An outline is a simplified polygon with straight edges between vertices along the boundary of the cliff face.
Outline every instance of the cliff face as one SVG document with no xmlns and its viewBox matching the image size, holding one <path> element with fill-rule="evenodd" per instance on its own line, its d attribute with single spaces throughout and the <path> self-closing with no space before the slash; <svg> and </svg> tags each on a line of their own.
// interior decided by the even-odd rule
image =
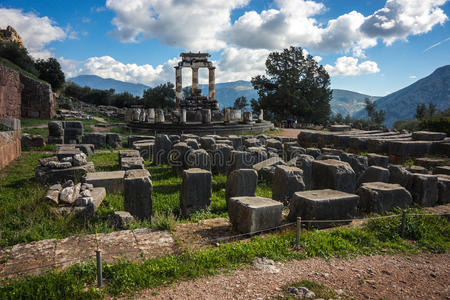
<svg viewBox="0 0 450 300">
<path fill-rule="evenodd" d="M 13 118 L 20 119 L 21 115 L 21 96 L 23 88 L 23 84 L 21 83 L 20 76 L 19 72 L 15 71 L 4 66 L 0 64 L 0 118 Z"/>
<path fill-rule="evenodd" d="M 0 29 L 0 40 L 7 42 L 14 42 L 19 44 L 22 49 L 24 47 L 23 42 L 21 38 L 15 29 L 11 26 L 7 26 L 7 28 L 5 29 Z"/>
<path fill-rule="evenodd" d="M 51 119 L 55 116 L 56 100 L 49 84 L 40 82 L 33 79 L 7 67 L 0 65 L 0 118 L 12 118 L 29 117 L 45 119 Z"/>
</svg>

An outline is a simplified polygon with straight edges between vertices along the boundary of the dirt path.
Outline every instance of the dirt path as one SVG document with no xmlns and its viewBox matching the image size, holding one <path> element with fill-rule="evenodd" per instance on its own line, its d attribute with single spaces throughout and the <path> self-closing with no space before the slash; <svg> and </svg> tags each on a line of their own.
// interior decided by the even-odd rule
<svg viewBox="0 0 450 300">
<path fill-rule="evenodd" d="M 338 259 L 327 261 L 323 259 L 312 259 L 283 263 L 275 263 L 276 273 L 272 273 L 264 269 L 252 267 L 236 271 L 230 274 L 223 274 L 211 277 L 207 277 L 192 281 L 181 282 L 172 286 L 153 290 L 146 290 L 136 295 L 136 298 L 143 299 L 263 299 L 273 296 L 281 295 L 281 286 L 305 280 L 313 280 L 336 290 L 342 289 L 346 293 L 350 293 L 356 299 L 450 299 L 450 254 L 423 254 L 414 256 L 396 255 L 392 256 L 388 255 L 363 256 L 352 259 Z"/>
<path fill-rule="evenodd" d="M 278 136 L 289 137 L 296 138 L 297 137 L 300 130 L 300 129 L 285 128 L 281 128 L 279 133 L 270 134 L 273 136 Z"/>
</svg>

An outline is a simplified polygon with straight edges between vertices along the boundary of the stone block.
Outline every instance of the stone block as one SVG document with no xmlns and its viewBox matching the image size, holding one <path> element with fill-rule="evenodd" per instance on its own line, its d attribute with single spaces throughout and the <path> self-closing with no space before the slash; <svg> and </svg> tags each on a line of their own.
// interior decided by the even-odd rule
<svg viewBox="0 0 450 300">
<path fill-rule="evenodd" d="M 108 216 L 109 217 L 109 221 L 112 226 L 119 229 L 124 229 L 128 227 L 128 224 L 134 221 L 134 218 L 129 212 L 125 211 L 115 211 L 115 212 Z"/>
<path fill-rule="evenodd" d="M 95 149 L 94 145 L 90 144 L 78 144 L 74 145 L 75 148 L 80 150 L 81 151 L 89 157 L 93 155 L 94 153 L 94 149 Z"/>
<path fill-rule="evenodd" d="M 129 212 L 134 216 L 140 219 L 147 219 L 151 217 L 152 213 L 152 183 L 149 172 L 146 170 L 129 170 L 125 172 L 124 183 L 124 209 Z"/>
<path fill-rule="evenodd" d="M 213 150 L 213 147 L 215 143 L 216 143 L 214 138 L 210 137 L 203 137 L 201 138 L 200 139 L 200 143 L 202 148 L 206 150 Z"/>
<path fill-rule="evenodd" d="M 212 170 L 214 174 L 227 174 L 231 166 L 231 153 L 233 150 L 233 146 L 225 144 L 217 143 L 219 144 L 215 144 L 213 149 L 210 154 L 211 158 Z"/>
<path fill-rule="evenodd" d="M 340 132 L 349 131 L 351 130 L 351 126 L 347 125 L 331 125 L 329 128 L 330 131 L 333 132 Z"/>
<path fill-rule="evenodd" d="M 153 162 L 157 165 L 163 164 L 167 164 L 168 162 L 168 156 L 170 151 L 172 147 L 172 143 L 168 136 L 162 134 L 158 134 L 155 139 L 155 142 L 153 156 Z"/>
<path fill-rule="evenodd" d="M 288 216 L 288 221 L 295 221 L 297 217 L 301 217 L 304 220 L 342 220 L 351 219 L 357 215 L 357 207 L 359 200 L 359 196 L 354 194 L 346 193 L 341 191 L 329 189 L 323 189 L 319 190 L 316 190 L 297 192 L 292 196 L 290 204 L 290 212 Z"/>
<path fill-rule="evenodd" d="M 107 193 L 115 193 L 124 191 L 124 181 L 125 171 L 111 171 L 109 172 L 98 172 L 88 173 L 84 176 L 83 181 L 89 184 L 91 184 L 95 187 L 104 187 Z"/>
<path fill-rule="evenodd" d="M 442 140 L 446 138 L 446 134 L 445 132 L 441 132 L 421 131 L 417 131 L 412 133 L 412 137 L 414 140 L 425 141 L 438 141 Z"/>
<path fill-rule="evenodd" d="M 413 166 L 409 166 L 405 169 L 408 169 L 406 170 L 412 173 L 423 174 L 429 174 L 429 171 L 425 168 L 420 166 L 412 165 Z"/>
<path fill-rule="evenodd" d="M 189 138 L 184 141 L 192 150 L 196 150 L 200 149 L 200 146 L 198 140 L 193 138 Z"/>
<path fill-rule="evenodd" d="M 389 165 L 388 169 L 390 174 L 389 179 L 389 183 L 394 183 L 399 184 L 404 187 L 408 189 L 409 189 L 411 184 L 412 184 L 413 175 L 402 166 L 398 165 Z"/>
<path fill-rule="evenodd" d="M 143 158 L 141 157 L 123 157 L 121 160 L 120 166 L 122 170 L 127 171 L 127 170 L 140 169 L 144 169 Z"/>
<path fill-rule="evenodd" d="M 339 156 L 338 155 L 326 154 L 322 154 L 316 159 L 319 160 L 341 160 Z"/>
<path fill-rule="evenodd" d="M 251 154 L 253 158 L 253 164 L 255 164 L 264 161 L 268 159 L 268 155 L 266 149 L 263 147 L 248 147 L 247 149 Z"/>
<path fill-rule="evenodd" d="M 133 157 L 140 157 L 139 151 L 137 150 L 119 150 L 118 154 L 119 158 L 119 165 L 121 164 L 121 160 L 124 158 Z"/>
<path fill-rule="evenodd" d="M 388 156 L 381 155 L 373 153 L 368 153 L 370 154 L 367 154 L 368 161 L 368 165 L 371 166 L 377 166 L 385 168 L 388 168 L 389 158 Z"/>
<path fill-rule="evenodd" d="M 257 163 L 253 165 L 253 169 L 254 169 L 259 172 L 262 169 L 266 167 L 274 166 L 279 165 L 286 165 L 286 163 L 279 157 L 272 157 L 268 159 L 261 162 Z"/>
<path fill-rule="evenodd" d="M 382 182 L 369 182 L 367 183 L 363 183 L 361 187 L 359 187 L 356 193 L 360 196 L 360 200 L 358 206 L 359 211 L 362 213 L 381 213 L 393 210 L 395 208 L 399 208 L 403 209 L 412 206 L 412 196 L 405 188 L 398 184 L 393 184 Z"/>
<path fill-rule="evenodd" d="M 280 225 L 283 206 L 282 203 L 267 198 L 259 197 L 233 197 L 229 199 L 228 211 L 231 223 L 232 223 L 234 230 L 243 233 L 252 233 L 276 227 Z"/>
<path fill-rule="evenodd" d="M 288 204 L 292 196 L 295 192 L 304 191 L 305 189 L 305 185 L 303 181 L 303 172 L 300 168 L 288 166 L 279 165 L 275 167 L 275 172 L 273 180 L 272 191 L 272 198 L 285 204 Z"/>
<path fill-rule="evenodd" d="M 113 133 L 107 133 L 106 136 L 106 145 L 109 147 L 113 148 L 117 148 L 122 147 L 122 142 L 119 134 Z"/>
<path fill-rule="evenodd" d="M 152 141 L 142 142 L 144 141 L 134 142 L 133 147 L 135 149 L 139 151 L 139 154 L 142 158 L 147 159 L 147 160 L 153 158 L 154 142 L 152 139 Z"/>
<path fill-rule="evenodd" d="M 106 147 L 106 134 L 104 133 L 85 133 L 82 137 L 82 143 L 87 144 L 93 144 L 95 148 L 95 149 L 104 148 Z"/>
<path fill-rule="evenodd" d="M 321 150 L 317 148 L 306 148 L 306 154 L 311 156 L 315 158 L 313 159 L 317 159 L 321 154 Z"/>
<path fill-rule="evenodd" d="M 266 142 L 266 147 L 274 148 L 281 151 L 283 150 L 283 145 L 281 141 L 274 139 L 268 139 Z"/>
<path fill-rule="evenodd" d="M 295 166 L 299 168 L 303 171 L 303 179 L 305 186 L 306 189 L 311 189 L 312 173 L 312 164 L 314 160 L 312 156 L 305 154 L 296 157 L 292 160 L 295 160 L 294 166 Z"/>
<path fill-rule="evenodd" d="M 243 143 L 245 147 L 261 147 L 262 145 L 260 140 L 256 138 L 246 138 Z"/>
<path fill-rule="evenodd" d="M 350 164 L 350 165 L 356 174 L 357 178 L 361 176 L 367 168 L 368 166 L 368 158 L 365 156 L 359 156 L 354 154 L 342 153 L 340 156 L 341 160 Z"/>
<path fill-rule="evenodd" d="M 231 154 L 231 166 L 230 171 L 238 169 L 251 169 L 255 163 L 254 164 L 254 159 L 252 153 L 245 151 L 232 151 Z"/>
<path fill-rule="evenodd" d="M 258 179 L 258 174 L 256 170 L 250 169 L 240 169 L 232 171 L 228 176 L 226 184 L 226 202 L 228 203 L 229 198 L 233 197 L 248 196 L 253 196 L 255 195 Z"/>
<path fill-rule="evenodd" d="M 409 191 L 412 193 L 413 201 L 421 206 L 435 206 L 438 202 L 438 181 L 437 176 L 431 175 L 417 174 L 413 174 L 412 180 L 412 184 Z"/>
<path fill-rule="evenodd" d="M 211 202 L 212 184 L 212 176 L 211 172 L 206 170 L 194 168 L 195 169 L 188 169 L 183 171 L 182 178 L 182 182 L 180 196 L 180 207 L 181 213 L 183 217 L 187 217 L 193 213 L 200 210 L 208 210 Z"/>
<path fill-rule="evenodd" d="M 312 189 L 331 189 L 349 193 L 353 193 L 355 191 L 356 183 L 356 174 L 348 163 L 340 161 L 334 160 L 315 160 L 312 164 Z"/>
<path fill-rule="evenodd" d="M 425 156 L 428 152 L 429 154 L 432 142 L 428 141 L 389 141 L 389 154 L 397 157 L 401 159 L 401 160 L 405 160 L 411 157 L 416 157 Z"/>
<path fill-rule="evenodd" d="M 450 175 L 450 166 L 438 166 L 440 167 L 435 167 L 433 171 L 433 174 L 441 174 Z"/>
<path fill-rule="evenodd" d="M 187 157 L 191 149 L 185 142 L 181 142 L 174 144 L 174 145 L 168 157 L 169 163 L 178 176 L 181 176 L 182 171 L 187 168 Z"/>
<path fill-rule="evenodd" d="M 56 121 L 52 121 L 48 123 L 49 136 L 57 137 L 61 137 L 61 139 L 64 135 L 64 129 L 62 123 L 63 122 Z"/>
<path fill-rule="evenodd" d="M 241 150 L 243 143 L 242 138 L 239 136 L 231 135 L 226 138 L 229 140 L 233 143 L 233 148 L 236 150 Z"/>
<path fill-rule="evenodd" d="M 75 182 L 79 182 L 86 173 L 90 172 L 94 172 L 94 166 L 93 162 L 89 162 L 85 165 L 76 167 L 72 167 L 63 169 L 52 169 L 41 165 L 36 168 L 35 172 L 37 181 L 43 184 L 53 184 L 65 182 L 71 180 Z"/>
<path fill-rule="evenodd" d="M 438 203 L 442 205 L 449 203 L 450 203 L 450 175 L 437 175 L 438 179 Z"/>
<path fill-rule="evenodd" d="M 415 165 L 423 167 L 428 169 L 435 168 L 439 166 L 450 166 L 450 158 L 443 158 L 427 157 L 424 157 L 420 158 L 415 158 L 414 161 Z"/>
<path fill-rule="evenodd" d="M 371 166 L 367 168 L 367 170 L 359 177 L 358 181 L 358 185 L 369 182 L 381 182 L 388 183 L 389 181 L 390 174 L 388 169 L 376 166 Z"/>
<path fill-rule="evenodd" d="M 128 147 L 132 148 L 131 147 L 133 146 L 134 142 L 143 141 L 154 141 L 155 139 L 155 137 L 153 136 L 129 136 L 127 139 Z"/>
<path fill-rule="evenodd" d="M 197 168 L 206 170 L 211 171 L 211 158 L 207 152 L 203 149 L 200 149 L 196 150 L 190 150 L 187 156 L 187 161 L 186 161 L 188 168 Z"/>
</svg>

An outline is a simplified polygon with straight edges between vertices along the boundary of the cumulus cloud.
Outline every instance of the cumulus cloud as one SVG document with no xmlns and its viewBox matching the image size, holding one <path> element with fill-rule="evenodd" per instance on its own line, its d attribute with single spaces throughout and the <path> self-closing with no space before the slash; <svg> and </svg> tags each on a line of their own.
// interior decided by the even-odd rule
<svg viewBox="0 0 450 300">
<path fill-rule="evenodd" d="M 9 25 L 15 28 L 21 37 L 25 46 L 33 57 L 38 58 L 47 58 L 51 56 L 51 52 L 46 48 L 49 43 L 58 40 L 63 40 L 68 36 L 66 32 L 55 24 L 56 23 L 47 17 L 40 17 L 33 13 L 26 13 L 19 9 L 12 9 L 0 8 L 0 27 L 4 28 Z"/>
<path fill-rule="evenodd" d="M 415 79 L 418 77 L 415 75 L 411 75 L 410 74 L 409 79 Z"/>
<path fill-rule="evenodd" d="M 331 76 L 351 76 L 367 74 L 371 74 L 380 72 L 377 63 L 373 61 L 366 61 L 359 63 L 357 58 L 344 56 L 343 57 L 339 57 L 336 61 L 334 66 L 328 64 L 324 67 Z"/>
<path fill-rule="evenodd" d="M 230 0 L 224 1 L 194 0 L 190 1 L 184 0 L 106 0 L 106 7 L 117 13 L 112 22 L 116 29 L 111 33 L 118 39 L 125 42 L 135 42 L 141 39 L 145 39 L 158 38 L 161 42 L 171 46 L 180 47 L 193 51 L 202 50 L 219 50 L 225 47 L 226 43 L 217 37 L 219 32 L 231 26 L 230 18 L 230 14 L 232 10 L 247 4 L 250 0 Z"/>
<path fill-rule="evenodd" d="M 446 0 L 388 0 L 385 6 L 367 17 L 356 11 L 349 12 L 329 21 L 324 25 L 319 24 L 315 18 L 325 10 L 324 5 L 315 1 L 297 0 L 274 0 L 279 9 L 264 10 L 259 13 L 255 11 L 249 11 L 236 20 L 232 26 L 220 34 L 224 39 L 237 46 L 255 49 L 278 49 L 293 45 L 309 48 L 315 52 L 323 53 L 352 51 L 354 56 L 361 58 L 365 57 L 364 50 L 377 45 L 377 40 L 382 39 L 388 45 L 399 39 L 405 40 L 409 35 L 415 35 L 425 33 L 431 30 L 433 26 L 444 23 L 448 18 L 440 7 L 445 4 Z"/>
</svg>

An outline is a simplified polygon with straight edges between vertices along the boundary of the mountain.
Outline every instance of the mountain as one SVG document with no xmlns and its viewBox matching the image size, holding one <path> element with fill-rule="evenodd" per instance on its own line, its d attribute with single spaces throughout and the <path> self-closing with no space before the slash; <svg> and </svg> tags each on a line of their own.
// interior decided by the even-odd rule
<svg viewBox="0 0 450 300">
<path fill-rule="evenodd" d="M 410 85 L 400 90 L 390 94 L 377 100 L 377 108 L 382 109 L 386 111 L 386 117 L 385 126 L 392 127 L 394 121 L 401 120 L 412 119 L 416 111 L 416 107 L 418 104 L 431 102 L 435 104 L 437 109 L 444 110 L 450 107 L 450 64 L 437 69 L 430 75 L 417 81 Z M 354 114 L 354 117 L 361 118 L 368 117 L 364 109 Z"/>
<path fill-rule="evenodd" d="M 248 81 L 234 81 L 236 82 L 216 83 L 216 97 L 219 101 L 221 108 L 232 107 L 235 99 L 241 96 L 245 96 L 249 103 L 252 98 L 258 99 L 257 92 L 253 89 L 252 84 Z M 149 88 L 148 86 L 120 81 L 112 79 L 106 79 L 93 75 L 81 75 L 70 79 L 68 79 L 81 86 L 87 86 L 98 89 L 115 89 L 116 93 L 127 91 L 135 95 L 142 96 L 143 90 Z M 341 113 L 344 117 L 348 114 L 352 115 L 354 112 L 358 111 L 364 107 L 364 99 L 367 98 L 374 100 L 378 99 L 379 97 L 370 96 L 346 90 L 334 89 L 332 102 L 330 102 L 333 113 Z M 199 86 L 202 90 L 203 95 L 208 96 L 208 84 L 200 84 Z"/>
<path fill-rule="evenodd" d="M 144 90 L 149 88 L 149 86 L 133 83 L 125 82 L 109 78 L 104 78 L 94 75 L 79 75 L 79 76 L 67 79 L 81 86 L 89 86 L 90 88 L 103 90 L 114 89 L 116 93 L 128 92 L 136 96 L 142 96 Z"/>
<path fill-rule="evenodd" d="M 365 105 L 365 97 L 372 101 L 375 101 L 382 97 L 371 96 L 350 91 L 346 90 L 336 89 L 332 89 L 332 99 L 330 103 L 333 114 L 341 113 L 344 117 L 348 114 L 352 115 L 359 110 L 364 109 Z"/>
</svg>

